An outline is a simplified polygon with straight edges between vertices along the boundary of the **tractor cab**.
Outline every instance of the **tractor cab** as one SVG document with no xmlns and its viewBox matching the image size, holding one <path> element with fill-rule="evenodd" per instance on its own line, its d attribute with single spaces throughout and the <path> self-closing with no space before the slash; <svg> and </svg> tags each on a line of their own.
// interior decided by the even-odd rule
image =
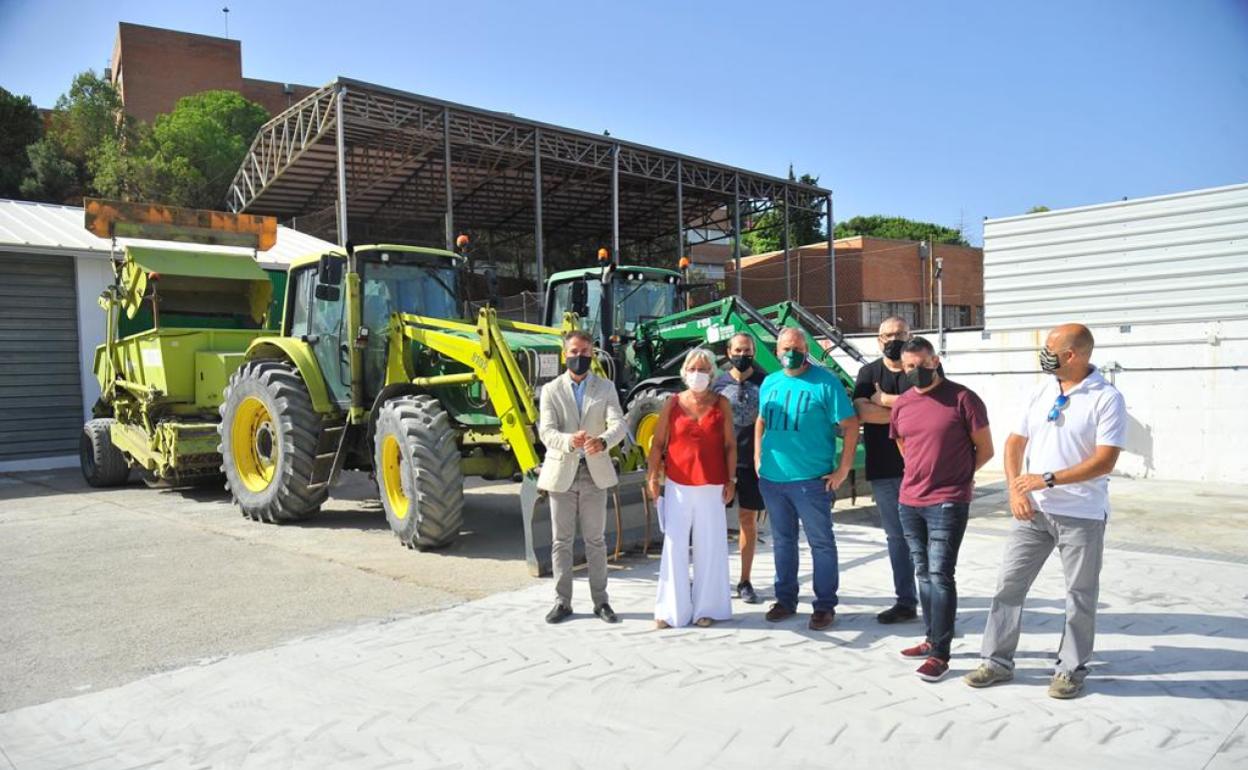
<svg viewBox="0 0 1248 770">
<path fill-rule="evenodd" d="M 633 266 L 616 266 L 608 264 L 600 268 L 584 268 L 565 271 L 553 274 L 546 285 L 546 326 L 559 326 L 566 312 L 575 312 L 583 321 L 583 328 L 593 336 L 597 345 L 606 351 L 613 351 L 621 342 L 633 339 L 640 324 L 673 314 L 680 309 L 684 280 L 679 272 L 662 268 Z"/>
<path fill-rule="evenodd" d="M 440 318 L 458 318 L 464 258 L 438 249 L 391 245 L 357 246 L 353 251 L 359 283 L 360 328 L 355 337 L 355 346 L 363 348 L 365 395 L 375 396 L 384 383 L 390 318 L 395 312 Z M 331 399 L 341 405 L 349 404 L 351 383 L 350 342 L 346 312 L 346 291 L 347 253 L 335 250 L 322 255 L 314 255 L 292 263 L 287 287 L 286 310 L 283 322 L 283 335 L 304 338 L 311 346 L 324 374 Z"/>
</svg>

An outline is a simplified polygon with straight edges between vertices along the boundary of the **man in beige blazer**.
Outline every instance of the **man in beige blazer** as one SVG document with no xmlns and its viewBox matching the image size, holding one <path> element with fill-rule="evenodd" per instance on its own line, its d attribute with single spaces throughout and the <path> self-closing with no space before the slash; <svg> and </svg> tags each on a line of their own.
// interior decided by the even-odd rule
<svg viewBox="0 0 1248 770">
<path fill-rule="evenodd" d="M 619 483 L 608 450 L 622 441 L 628 430 L 613 383 L 592 373 L 593 341 L 585 332 L 573 331 L 564 336 L 564 349 L 567 371 L 541 388 L 539 434 L 546 451 L 536 486 L 550 494 L 552 529 L 552 562 L 557 598 L 555 606 L 546 616 L 547 623 L 558 623 L 571 615 L 573 543 L 578 520 L 585 546 L 594 615 L 611 624 L 619 621 L 608 602 L 606 549 L 604 540 L 607 490 Z"/>
</svg>

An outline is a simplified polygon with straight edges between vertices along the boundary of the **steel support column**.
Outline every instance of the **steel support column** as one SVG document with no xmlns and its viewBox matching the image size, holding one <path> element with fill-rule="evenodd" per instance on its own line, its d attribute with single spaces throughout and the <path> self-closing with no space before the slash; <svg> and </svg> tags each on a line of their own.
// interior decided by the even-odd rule
<svg viewBox="0 0 1248 770">
<path fill-rule="evenodd" d="M 789 189 L 787 185 L 783 189 L 784 200 L 783 201 L 783 221 L 782 244 L 784 260 L 785 274 L 785 300 L 792 300 L 791 265 L 790 266 L 789 209 Z"/>
<path fill-rule="evenodd" d="M 619 155 L 620 147 L 618 143 L 613 145 L 612 154 L 611 181 L 611 201 L 612 219 L 611 250 L 610 259 L 613 264 L 619 264 L 620 256 L 619 209 Z"/>
<path fill-rule="evenodd" d="M 677 179 L 676 190 L 677 228 L 677 261 L 685 256 L 685 225 L 683 203 L 683 172 L 681 159 L 677 157 L 676 166 L 676 175 Z"/>
<path fill-rule="evenodd" d="M 544 284 L 544 253 L 542 204 L 543 194 L 543 185 L 540 142 L 540 128 L 534 128 L 534 139 L 534 233 L 537 274 L 536 286 L 539 298 L 538 302 L 540 318 L 544 319 L 544 303 L 545 299 Z"/>
<path fill-rule="evenodd" d="M 346 87 L 341 87 L 338 92 L 336 103 L 336 143 L 337 189 L 338 239 L 340 246 L 345 248 L 348 237 L 345 150 L 343 104 L 347 91 Z"/>
<path fill-rule="evenodd" d="M 828 322 L 839 327 L 837 318 L 836 276 L 834 223 L 832 196 L 829 195 L 825 197 L 827 212 L 828 243 L 829 285 L 829 301 Z"/>
<path fill-rule="evenodd" d="M 741 249 L 740 193 L 740 174 L 734 174 L 733 236 L 733 256 L 735 265 L 736 281 L 736 293 L 738 297 L 743 298 L 742 280 Z"/>
<path fill-rule="evenodd" d="M 451 158 L 450 122 L 449 108 L 444 108 L 443 113 L 444 151 L 443 157 L 444 161 L 445 211 L 445 248 L 449 251 L 454 250 L 455 241 L 453 211 L 453 200 Z"/>
</svg>

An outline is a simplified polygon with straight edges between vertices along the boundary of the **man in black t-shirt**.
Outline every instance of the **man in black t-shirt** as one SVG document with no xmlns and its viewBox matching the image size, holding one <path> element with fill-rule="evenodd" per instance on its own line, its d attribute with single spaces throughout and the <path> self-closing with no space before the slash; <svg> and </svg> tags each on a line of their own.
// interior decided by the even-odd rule
<svg viewBox="0 0 1248 770">
<path fill-rule="evenodd" d="M 879 622 L 889 624 L 916 618 L 917 597 L 914 568 L 900 522 L 898 498 L 904 469 L 903 459 L 889 433 L 889 426 L 892 404 L 900 394 L 910 387 L 904 376 L 900 362 L 902 346 L 911 337 L 907 321 L 893 315 L 881 322 L 878 341 L 884 357 L 862 367 L 858 372 L 853 398 L 855 409 L 864 427 L 864 443 L 866 455 L 866 473 L 886 536 L 896 598 L 895 605 L 876 615 Z"/>
<path fill-rule="evenodd" d="M 714 390 L 728 399 L 731 405 L 737 442 L 736 494 L 739 507 L 739 547 L 741 559 L 741 576 L 736 593 L 747 603 L 758 603 L 759 599 L 750 582 L 752 563 L 757 541 L 757 520 L 759 511 L 764 508 L 754 464 L 754 445 L 755 425 L 759 409 L 759 392 L 765 376 L 753 366 L 754 340 L 749 334 L 736 334 L 728 341 L 727 355 L 730 363 L 728 370 L 722 374 L 713 385 Z"/>
</svg>

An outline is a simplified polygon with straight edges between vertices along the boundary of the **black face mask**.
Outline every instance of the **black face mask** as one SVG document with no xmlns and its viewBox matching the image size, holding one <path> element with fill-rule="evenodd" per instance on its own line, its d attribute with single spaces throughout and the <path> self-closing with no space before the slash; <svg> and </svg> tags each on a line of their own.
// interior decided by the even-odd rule
<svg viewBox="0 0 1248 770">
<path fill-rule="evenodd" d="M 589 372 L 592 361 L 592 356 L 567 356 L 567 368 L 573 374 L 579 376 Z"/>
<path fill-rule="evenodd" d="M 753 363 L 753 356 L 746 353 L 745 355 L 733 356 L 729 359 L 734 369 L 743 373 L 750 369 Z"/>
<path fill-rule="evenodd" d="M 883 355 L 888 359 L 894 361 L 900 360 L 905 341 L 897 339 L 894 339 L 887 342 L 883 347 Z"/>
<path fill-rule="evenodd" d="M 905 373 L 905 377 L 911 386 L 922 389 L 930 387 L 938 370 L 922 367 L 918 367 Z"/>
</svg>

